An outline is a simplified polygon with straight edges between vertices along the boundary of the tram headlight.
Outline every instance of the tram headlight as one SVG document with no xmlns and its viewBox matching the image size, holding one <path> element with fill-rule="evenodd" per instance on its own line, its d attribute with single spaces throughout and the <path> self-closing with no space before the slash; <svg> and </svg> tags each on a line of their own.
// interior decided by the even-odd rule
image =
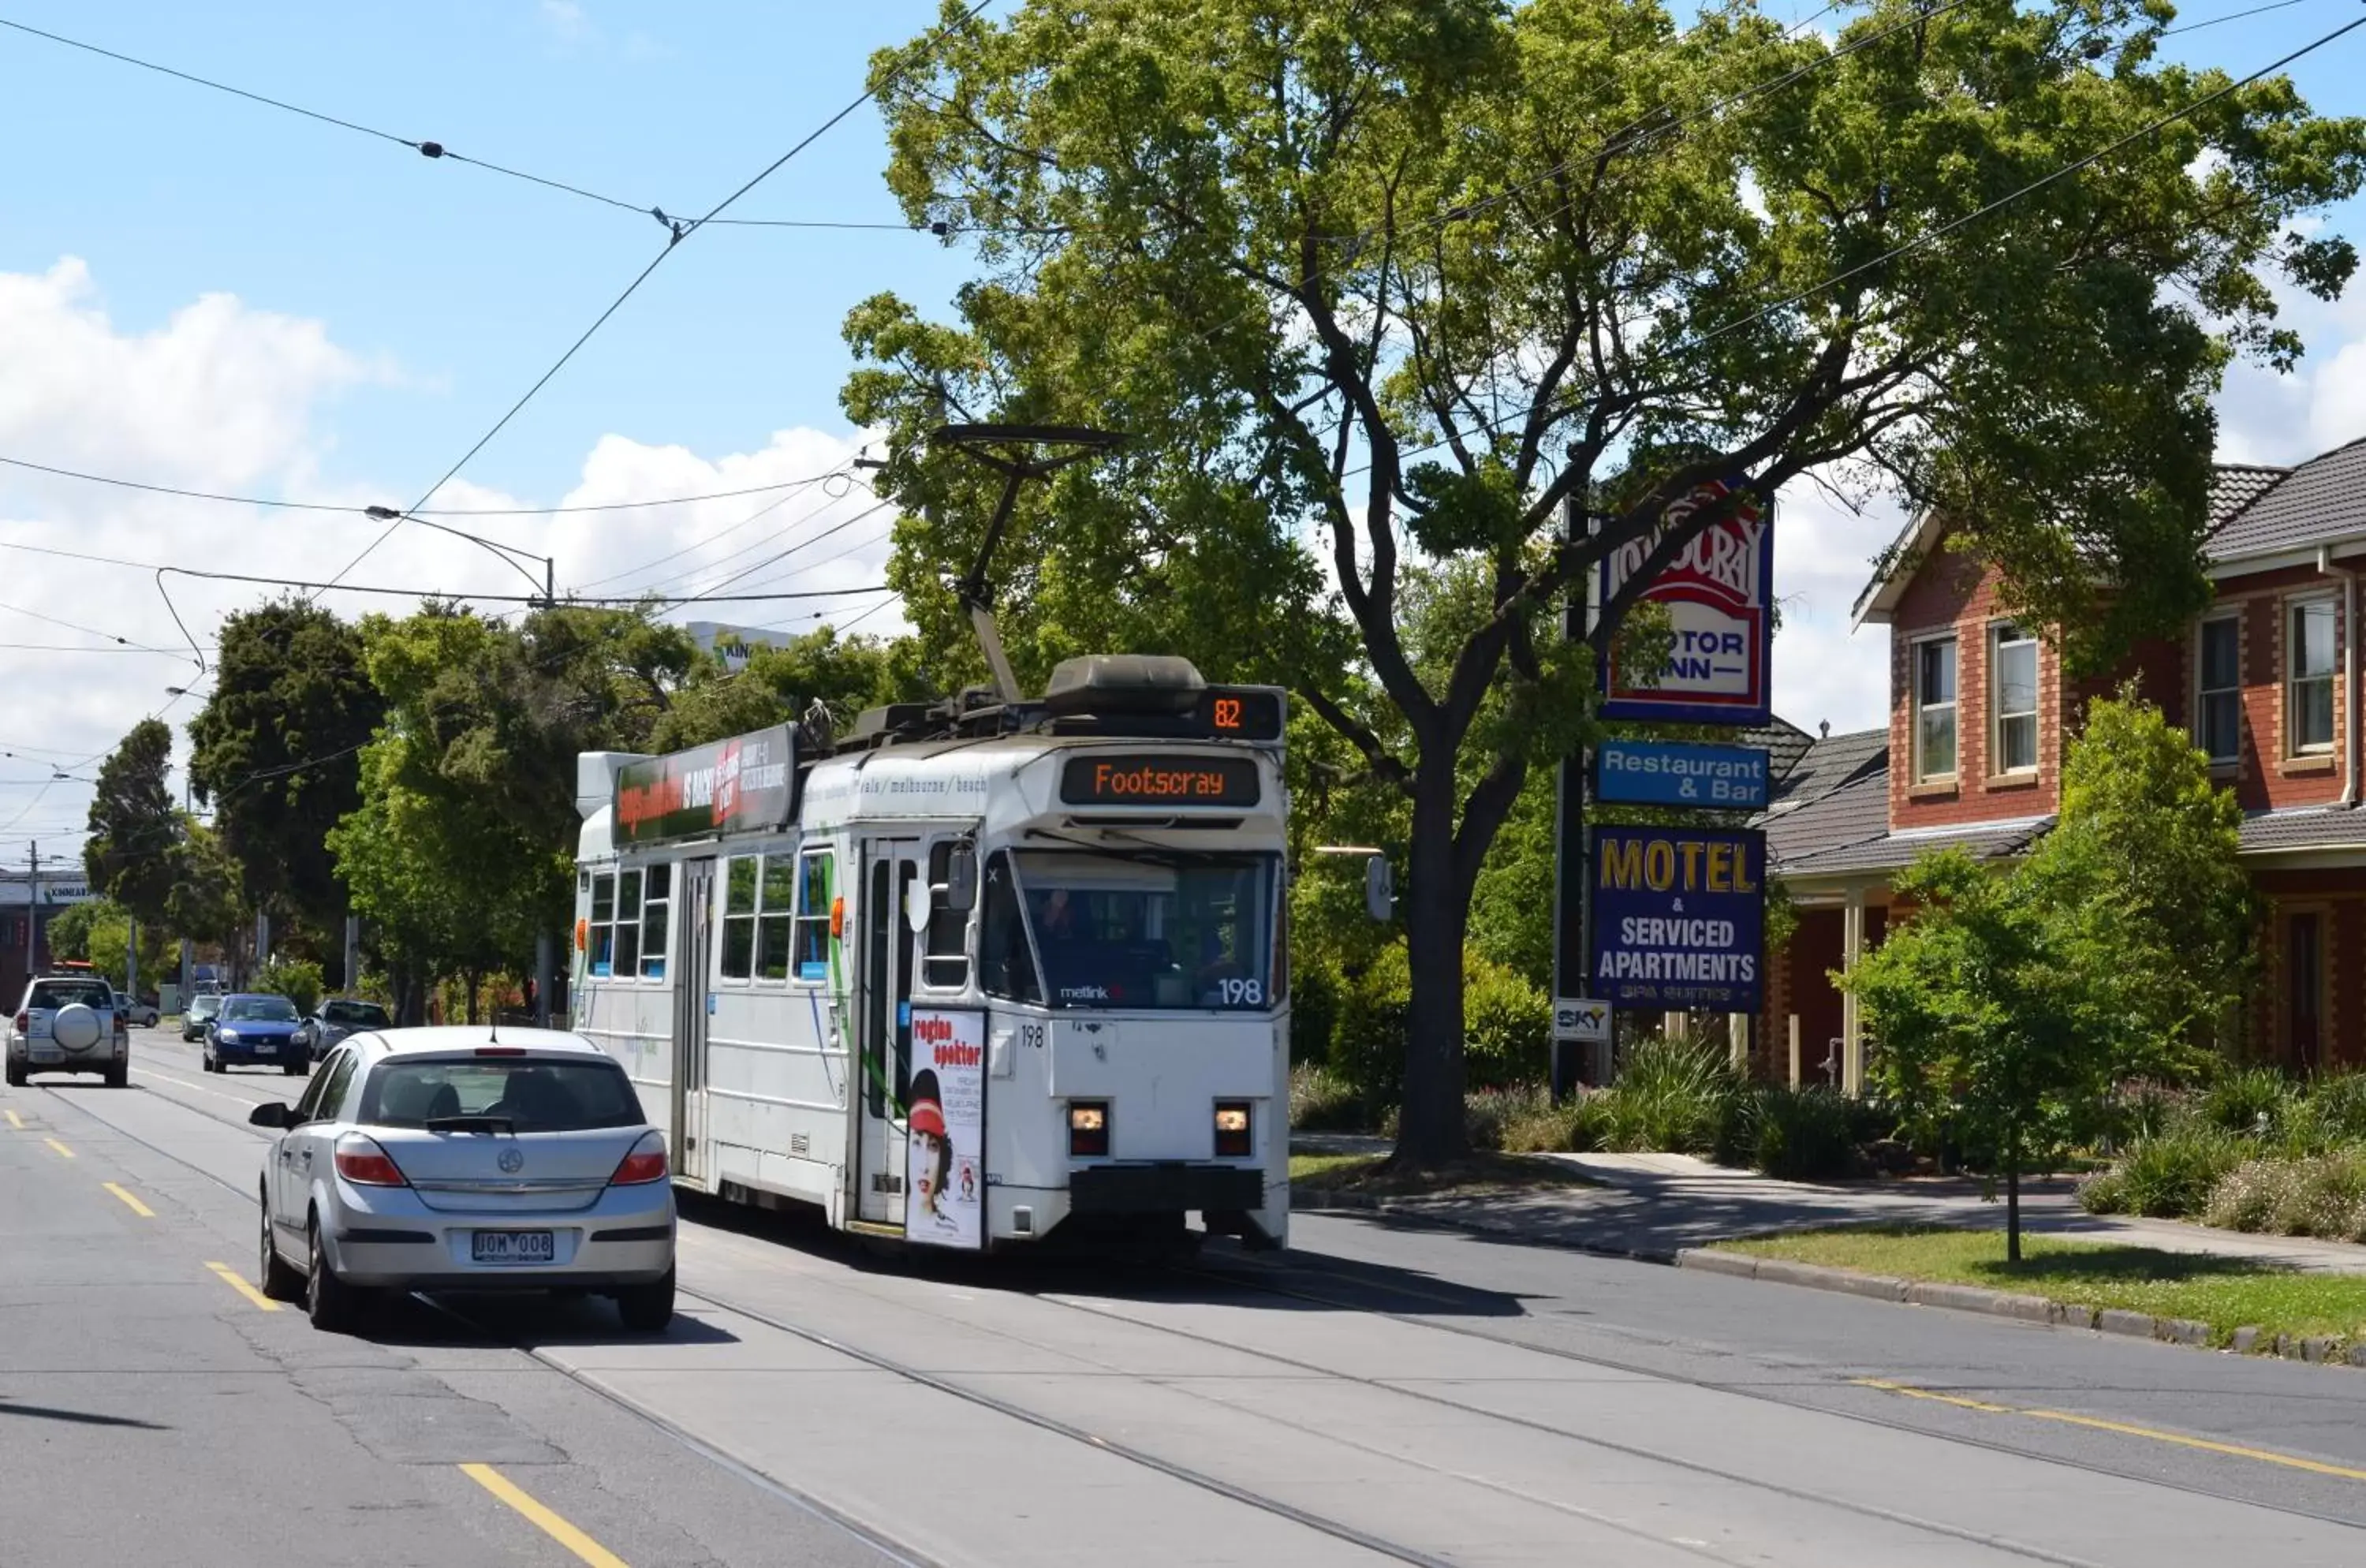
<svg viewBox="0 0 2366 1568">
<path fill-rule="evenodd" d="M 1214 1108 L 1214 1152 L 1218 1157 L 1247 1156 L 1253 1153 L 1253 1127 L 1251 1104 L 1245 1101 L 1219 1101 Z"/>
<path fill-rule="evenodd" d="M 1104 1103 L 1076 1102 L 1068 1108 L 1069 1148 L 1072 1156 L 1098 1156 L 1109 1155 L 1110 1147 L 1108 1106 Z"/>
</svg>

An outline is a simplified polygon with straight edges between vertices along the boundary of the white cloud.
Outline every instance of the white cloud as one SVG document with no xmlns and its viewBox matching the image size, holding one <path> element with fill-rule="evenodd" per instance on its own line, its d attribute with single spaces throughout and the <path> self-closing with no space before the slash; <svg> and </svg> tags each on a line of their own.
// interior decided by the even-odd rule
<svg viewBox="0 0 2366 1568">
<path fill-rule="evenodd" d="M 546 26 L 564 39 L 570 40 L 581 38 L 590 25 L 584 8 L 573 0 L 540 0 L 539 16 Z"/>
<path fill-rule="evenodd" d="M 1874 626 L 1851 633 L 1851 607 L 1872 576 L 1872 558 L 1893 541 L 1902 520 L 1898 508 L 1885 497 L 1865 502 L 1860 514 L 1804 478 L 1792 483 L 1779 498 L 1774 516 L 1774 588 L 1782 611 L 1774 652 L 1773 690 L 1776 713 L 1811 733 L 1827 721 L 1835 733 L 1880 727 L 1887 721 L 1887 628 Z"/>
<path fill-rule="evenodd" d="M 342 388 L 395 377 L 332 342 L 324 324 L 254 310 L 231 296 L 205 296 L 149 333 L 119 333 L 104 313 L 86 267 L 70 259 L 39 276 L 0 274 L 0 455 L 177 487 L 360 506 L 402 488 L 374 478 L 331 484 L 318 478 L 330 447 L 321 415 Z M 592 444 L 562 507 L 752 489 L 837 473 L 832 480 L 728 499 L 606 512 L 440 518 L 442 522 L 555 559 L 559 592 L 695 593 L 746 570 L 724 592 L 838 590 L 883 581 L 890 510 L 851 522 L 875 500 L 847 475 L 860 438 L 795 428 L 777 433 L 759 450 L 711 457 L 607 434 Z M 204 686 L 152 572 L 0 547 L 0 863 L 21 863 L 27 833 L 81 828 L 88 785 L 47 781 L 52 761 L 84 774 L 141 716 L 163 710 L 178 729 L 197 705 L 167 699 L 167 686 Z M 328 580 L 385 527 L 361 517 L 191 502 L 0 468 L 0 544 L 280 579 Z M 350 578 L 456 595 L 528 593 L 529 580 L 469 541 L 405 522 Z M 755 604 L 693 604 L 671 616 L 801 630 L 872 607 L 877 596 Z M 163 593 L 208 652 L 221 617 L 275 595 L 268 586 L 167 577 Z M 435 497 L 439 508 L 520 508 L 525 502 L 460 479 Z M 406 597 L 332 594 L 342 614 L 410 609 Z M 863 620 L 861 631 L 895 634 L 903 625 L 893 606 Z M 96 637 L 37 619 L 28 610 L 94 629 Z M 163 652 L 123 651 L 114 637 Z"/>
</svg>

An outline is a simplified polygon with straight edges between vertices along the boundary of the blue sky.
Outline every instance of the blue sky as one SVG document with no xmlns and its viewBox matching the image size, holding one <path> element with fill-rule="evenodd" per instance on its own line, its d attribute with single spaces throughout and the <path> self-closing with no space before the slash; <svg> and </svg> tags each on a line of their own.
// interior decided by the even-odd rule
<svg viewBox="0 0 2366 1568">
<path fill-rule="evenodd" d="M 405 504 L 457 457 L 664 243 L 657 222 L 0 29 L 0 454 L 207 489 Z M 859 92 L 869 53 L 930 26 L 934 0 L 850 6 L 594 0 L 425 0 L 397 6 L 0 0 L 2 17 L 669 211 L 699 212 L 789 147 Z M 934 239 L 905 232 L 714 229 L 692 238 L 442 499 L 462 506 L 642 499 L 792 479 L 842 464 L 852 441 L 836 399 L 849 363 L 838 330 L 850 305 L 884 288 L 941 311 L 966 267 Z M 0 472 L 0 538 L 240 570 L 325 573 L 376 531 L 360 520 L 169 503 Z M 1778 520 L 1778 585 L 1788 602 L 1775 671 L 1778 706 L 1808 727 L 1878 722 L 1887 656 L 1877 634 L 1847 635 L 1846 607 L 1895 517 L 1852 517 L 1805 493 Z M 145 711 L 186 717 L 162 693 L 195 673 L 186 654 L 68 655 L 0 646 L 0 750 L 98 753 Z M 2303 311 L 2313 356 L 2298 378 L 2238 378 L 2225 400 L 2225 457 L 2285 461 L 2366 433 L 2366 302 Z M 867 504 L 859 493 L 802 497 L 760 520 L 749 502 L 567 520 L 486 521 L 486 531 L 559 556 L 561 586 L 615 572 L 737 524 L 708 557 L 806 537 Z M 895 222 L 879 120 L 862 108 L 735 208 L 737 216 Z M 168 641 L 169 621 L 146 573 L 0 551 L 0 605 L 42 609 L 136 641 Z M 2309 0 L 2171 41 L 2181 58 L 2247 71 L 2356 14 L 2341 0 Z M 486 591 L 517 584 L 469 547 L 407 529 L 359 576 Z M 0 757 L 0 859 L 28 832 L 79 827 L 84 792 L 70 781 L 36 800 Z M 2302 90 L 2324 112 L 2366 111 L 2366 30 L 2297 66 Z M 875 581 L 884 546 L 864 525 L 846 557 L 808 560 L 823 587 Z M 175 601 L 200 629 L 253 592 L 182 587 Z M 0 643 L 73 644 L 80 634 L 0 615 Z M 2189 21 L 2244 8 L 2251 0 L 2195 0 Z M 1770 0 L 1777 16 L 1804 16 L 1806 0 Z"/>
</svg>

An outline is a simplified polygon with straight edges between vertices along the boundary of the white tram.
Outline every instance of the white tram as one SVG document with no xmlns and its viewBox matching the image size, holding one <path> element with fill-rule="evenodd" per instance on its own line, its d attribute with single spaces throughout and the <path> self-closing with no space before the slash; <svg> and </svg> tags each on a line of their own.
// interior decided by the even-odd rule
<svg viewBox="0 0 2366 1568">
<path fill-rule="evenodd" d="M 1258 1247 L 1283 1243 L 1288 1221 L 1288 1018 L 1283 971 L 1283 694 L 1273 688 L 1210 688 L 1183 660 L 1108 656 L 1063 663 L 1040 703 L 910 705 L 864 714 L 852 739 L 808 758 L 793 725 L 658 759 L 603 752 L 581 757 L 573 1026 L 624 1065 L 670 1140 L 677 1184 L 752 1201 L 809 1201 L 839 1228 L 965 1249 L 1113 1232 L 1157 1243 L 1188 1241 L 1187 1215 Z"/>
</svg>

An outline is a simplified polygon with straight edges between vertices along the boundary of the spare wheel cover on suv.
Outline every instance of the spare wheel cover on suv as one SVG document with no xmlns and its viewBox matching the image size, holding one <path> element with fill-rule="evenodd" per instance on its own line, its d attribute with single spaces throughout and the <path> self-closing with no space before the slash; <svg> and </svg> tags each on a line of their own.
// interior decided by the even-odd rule
<svg viewBox="0 0 2366 1568">
<path fill-rule="evenodd" d="M 103 1032 L 97 1014 L 84 1003 L 72 1003 L 57 1010 L 52 1021 L 52 1035 L 57 1044 L 69 1053 L 79 1054 L 89 1050 L 99 1043 Z"/>
</svg>

